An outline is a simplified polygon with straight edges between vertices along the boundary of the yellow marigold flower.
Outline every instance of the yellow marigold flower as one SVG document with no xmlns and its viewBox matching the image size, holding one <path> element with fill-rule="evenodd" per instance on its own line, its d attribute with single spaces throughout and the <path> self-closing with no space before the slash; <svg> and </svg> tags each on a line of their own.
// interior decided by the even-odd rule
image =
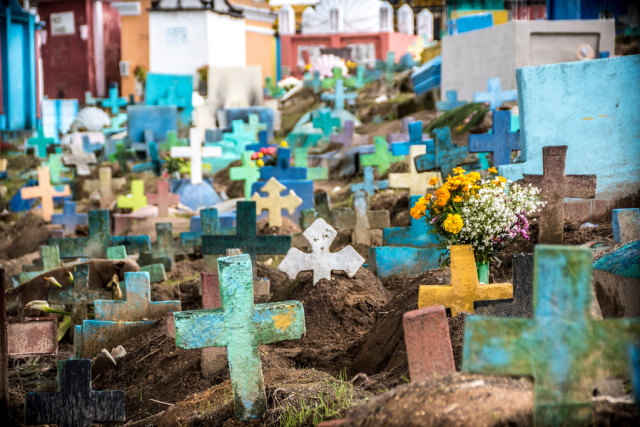
<svg viewBox="0 0 640 427">
<path fill-rule="evenodd" d="M 443 223 L 444 230 L 453 234 L 458 234 L 461 230 L 464 224 L 462 219 L 459 214 L 449 214 Z"/>
<path fill-rule="evenodd" d="M 456 196 L 453 200 L 453 202 L 458 203 L 462 202 L 463 200 L 464 199 L 460 196 Z"/>
<path fill-rule="evenodd" d="M 469 172 L 471 173 L 467 174 L 468 179 L 472 182 L 475 182 L 481 179 L 481 175 L 477 172 Z"/>
<path fill-rule="evenodd" d="M 506 183 L 507 181 L 507 179 L 506 178 L 501 176 L 497 176 L 498 181 L 502 183 Z"/>
<path fill-rule="evenodd" d="M 438 181 L 438 177 L 436 176 L 434 177 L 432 177 L 429 182 L 429 185 L 434 186 Z"/>
<path fill-rule="evenodd" d="M 454 174 L 459 175 L 464 174 L 465 172 L 465 170 L 461 167 L 457 167 L 452 170 Z"/>
<path fill-rule="evenodd" d="M 488 172 L 495 174 L 499 173 L 498 172 L 496 168 L 494 167 L 492 167 L 488 169 Z"/>
<path fill-rule="evenodd" d="M 418 202 L 411 208 L 410 213 L 411 217 L 417 220 L 423 217 L 425 213 L 426 207 L 426 205 L 419 202 Z"/>
<path fill-rule="evenodd" d="M 445 187 L 443 186 L 436 190 L 435 194 L 437 199 L 435 202 L 435 205 L 440 207 L 444 207 L 449 199 L 450 198 L 450 194 L 449 190 Z"/>
<path fill-rule="evenodd" d="M 256 164 L 260 167 L 264 166 L 264 162 L 263 159 L 258 159 L 256 162 Z"/>
<path fill-rule="evenodd" d="M 427 204 L 433 196 L 431 193 L 427 193 L 426 195 L 425 193 L 425 196 L 422 197 L 426 200 Z"/>
</svg>

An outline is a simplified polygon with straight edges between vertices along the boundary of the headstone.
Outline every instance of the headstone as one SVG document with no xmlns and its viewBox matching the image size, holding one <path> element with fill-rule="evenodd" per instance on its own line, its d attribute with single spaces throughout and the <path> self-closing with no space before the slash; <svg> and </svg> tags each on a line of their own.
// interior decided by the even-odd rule
<svg viewBox="0 0 640 427">
<path fill-rule="evenodd" d="M 299 147 L 294 149 L 294 162 L 296 167 L 302 167 L 307 169 L 307 179 L 312 181 L 321 180 L 327 180 L 329 173 L 328 168 L 324 167 L 309 167 L 308 162 L 308 149 L 303 147 Z"/>
<path fill-rule="evenodd" d="M 149 204 L 158 206 L 158 217 L 164 217 L 168 216 L 168 209 L 170 205 L 174 206 L 179 204 L 181 198 L 176 194 L 174 194 L 169 191 L 169 181 L 165 179 L 157 180 L 157 193 L 147 194 L 147 201 Z"/>
<path fill-rule="evenodd" d="M 126 246 L 128 252 L 144 252 L 150 250 L 150 241 L 148 236 L 110 236 L 109 213 L 107 210 L 92 210 L 88 212 L 89 220 L 89 236 L 76 238 L 50 239 L 49 244 L 59 246 L 60 258 L 78 258 L 82 257 L 95 258 L 104 258 L 106 255 L 106 248 L 110 246 L 117 246 L 122 245 Z"/>
<path fill-rule="evenodd" d="M 482 152 L 491 152 L 493 159 L 493 166 L 496 167 L 511 163 L 511 152 L 517 150 L 521 150 L 520 136 L 520 132 L 511 132 L 511 112 L 507 110 L 496 110 L 493 114 L 492 132 L 487 134 L 469 134 L 469 152 L 475 153 Z"/>
<path fill-rule="evenodd" d="M 112 178 L 112 172 L 111 167 L 108 166 L 99 168 L 99 180 L 85 180 L 84 183 L 87 191 L 99 191 L 102 197 L 109 200 L 113 195 L 113 191 L 118 189 L 126 183 L 126 178 L 122 177 L 116 178 Z"/>
<path fill-rule="evenodd" d="M 535 185 L 541 189 L 541 198 L 545 205 L 541 208 L 540 221 L 539 243 L 552 244 L 562 244 L 564 231 L 564 201 L 566 197 L 583 198 L 594 198 L 596 193 L 596 175 L 565 175 L 565 163 L 568 146 L 545 146 L 543 150 L 543 175 L 524 174 L 525 182 Z"/>
<path fill-rule="evenodd" d="M 374 196 L 375 190 L 386 189 L 388 186 L 388 180 L 382 180 L 374 181 L 374 177 L 373 170 L 372 166 L 365 166 L 364 169 L 364 183 L 352 184 L 351 187 L 352 192 L 364 191 L 370 196 Z"/>
<path fill-rule="evenodd" d="M 345 100 L 352 103 L 357 97 L 357 93 L 346 93 L 344 90 L 344 83 L 342 79 L 338 79 L 335 83 L 335 88 L 333 94 L 328 93 L 324 93 L 320 96 L 322 100 L 328 100 L 333 101 L 334 106 L 333 109 L 336 110 L 344 110 Z"/>
<path fill-rule="evenodd" d="M 498 108 L 506 101 L 513 101 L 517 100 L 517 90 L 514 89 L 502 91 L 501 86 L 500 78 L 488 78 L 488 92 L 474 92 L 474 102 L 485 102 L 489 103 L 490 108 L 492 111 Z"/>
<path fill-rule="evenodd" d="M 176 158 L 181 157 L 190 159 L 191 166 L 190 171 L 192 185 L 197 185 L 203 183 L 202 174 L 202 157 L 218 157 L 222 155 L 222 151 L 220 147 L 202 147 L 202 135 L 195 129 L 191 129 L 190 134 L 190 147 L 171 147 L 171 157 Z"/>
<path fill-rule="evenodd" d="M 389 136 L 394 138 L 391 142 L 392 155 L 408 155 L 412 145 L 424 145 L 426 149 L 431 152 L 435 152 L 435 147 L 433 139 L 427 134 L 422 134 L 422 121 L 418 121 L 406 122 L 403 118 L 403 132 L 405 123 L 406 123 L 406 131 L 407 135 L 405 136 L 401 134 L 392 134 Z"/>
<path fill-rule="evenodd" d="M 411 382 L 416 383 L 427 379 L 435 374 L 447 374 L 455 372 L 455 365 L 453 355 L 448 323 L 444 306 L 438 305 L 411 311 L 404 313 L 403 320 L 404 338 L 405 342 Z"/>
<path fill-rule="evenodd" d="M 76 213 L 76 202 L 65 200 L 63 206 L 63 214 L 52 214 L 50 223 L 63 225 L 65 235 L 70 235 L 75 233 L 77 225 L 88 225 L 88 217 L 86 213 Z"/>
<path fill-rule="evenodd" d="M 17 280 L 18 284 L 23 284 L 44 273 L 61 267 L 61 265 L 58 247 L 54 245 L 52 246 L 40 246 L 39 250 L 42 266 L 40 266 L 30 269 L 32 271 L 25 271 L 30 266 L 23 265 L 23 271 L 17 274 Z"/>
<path fill-rule="evenodd" d="M 419 308 L 435 305 L 443 305 L 451 310 L 451 316 L 455 317 L 460 312 L 474 313 L 474 301 L 509 299 L 513 298 L 513 288 L 511 283 L 479 284 L 475 259 L 472 246 L 468 245 L 452 245 L 450 249 L 451 263 L 451 285 L 432 285 L 420 286 L 418 304 Z"/>
<path fill-rule="evenodd" d="M 307 169 L 302 167 L 291 167 L 291 151 L 289 148 L 279 147 L 276 154 L 277 158 L 277 162 L 276 166 L 264 166 L 260 168 L 260 173 L 261 179 L 266 180 L 274 177 L 280 181 L 287 180 L 307 180 Z"/>
<path fill-rule="evenodd" d="M 640 240 L 640 209 L 636 208 L 630 208 L 626 209 L 612 209 L 612 225 L 614 240 L 617 243 L 625 244 L 636 240 Z"/>
<path fill-rule="evenodd" d="M 375 153 L 363 155 L 360 158 L 360 164 L 362 167 L 371 166 L 378 166 L 378 172 L 382 175 L 387 171 L 393 162 L 397 162 L 403 160 L 404 156 L 393 156 L 390 152 L 385 138 L 381 136 L 376 136 L 374 139 L 375 149 Z"/>
<path fill-rule="evenodd" d="M 26 148 L 34 147 L 35 156 L 42 159 L 47 157 L 47 147 L 55 144 L 55 138 L 46 138 L 44 135 L 43 128 L 38 126 L 37 132 L 37 136 L 33 137 L 27 139 Z"/>
<path fill-rule="evenodd" d="M 131 193 L 125 196 L 117 196 L 117 207 L 123 209 L 131 209 L 133 212 L 143 207 L 147 206 L 147 198 L 144 193 L 144 180 L 131 180 Z"/>
<path fill-rule="evenodd" d="M 473 316 L 466 317 L 463 359 L 463 371 L 493 375 L 534 376 L 534 425 L 589 425 L 592 421 L 593 383 L 605 377 L 626 375 L 628 371 L 627 346 L 640 336 L 640 321 L 636 319 L 593 319 L 591 312 L 592 293 L 591 284 L 591 252 L 590 248 L 536 245 L 534 257 L 534 319 L 513 319 Z"/>
<path fill-rule="evenodd" d="M 421 172 L 435 169 L 439 169 L 443 177 L 445 177 L 452 174 L 452 170 L 464 161 L 469 154 L 468 147 L 460 146 L 453 143 L 451 137 L 451 133 L 449 127 L 439 128 L 434 130 L 435 144 L 435 153 L 429 152 L 415 159 L 415 163 L 417 171 Z"/>
<path fill-rule="evenodd" d="M 25 401 L 25 421 L 26 425 L 43 424 L 56 424 L 60 426 L 91 426 L 93 422 L 126 422 L 124 391 L 93 391 L 91 387 L 91 360 L 87 359 L 58 361 L 58 392 L 33 392 L 27 393 Z"/>
<path fill-rule="evenodd" d="M 436 105 L 438 111 L 449 111 L 459 107 L 466 104 L 466 102 L 457 99 L 458 94 L 456 90 L 446 90 L 446 100 L 437 101 Z"/>
<path fill-rule="evenodd" d="M 339 128 L 341 124 L 340 119 L 332 117 L 330 109 L 320 109 L 317 114 L 312 120 L 313 128 L 320 129 L 322 132 L 324 141 L 330 138 L 331 133 L 334 128 Z"/>
<path fill-rule="evenodd" d="M 174 106 L 180 109 L 179 117 L 182 123 L 187 124 L 191 123 L 191 115 L 193 108 L 192 102 L 193 82 L 193 77 L 190 75 L 176 75 L 168 74 L 148 73 L 145 84 L 145 101 L 147 105 Z M 209 75 L 211 78 L 211 69 Z"/>
<path fill-rule="evenodd" d="M 376 241 L 380 244 L 382 235 L 382 229 L 390 226 L 390 220 L 389 211 L 385 210 L 379 210 L 373 211 L 369 210 L 368 197 L 364 191 L 354 192 L 353 201 L 353 210 L 345 209 L 340 209 L 332 211 L 332 222 L 338 229 L 347 229 L 352 230 L 351 240 L 353 244 L 365 245 L 369 246 L 374 245 Z M 377 239 L 373 237 L 373 231 L 376 229 L 380 231 Z"/>
<path fill-rule="evenodd" d="M 177 108 L 173 106 L 143 105 L 127 106 L 127 129 L 130 140 L 134 142 L 145 142 L 145 131 L 152 130 L 152 140 L 157 141 L 163 141 L 169 138 L 169 132 L 177 132 L 178 128 Z"/>
<path fill-rule="evenodd" d="M 296 208 L 302 204 L 302 199 L 297 196 L 293 190 L 289 190 L 288 195 L 282 197 L 280 193 L 288 189 L 276 179 L 272 177 L 267 182 L 260 190 L 269 195 L 266 197 L 261 197 L 258 193 L 254 193 L 251 200 L 256 202 L 256 207 L 258 214 L 264 210 L 268 210 L 268 223 L 270 227 L 282 227 L 282 219 L 281 210 L 285 209 L 292 215 Z"/>
<path fill-rule="evenodd" d="M 293 281 L 300 271 L 313 271 L 313 282 L 314 286 L 321 279 L 331 280 L 331 271 L 344 271 L 349 277 L 353 277 L 365 261 L 352 246 L 348 246 L 337 252 L 330 253 L 330 245 L 338 234 L 327 222 L 320 218 L 304 231 L 303 235 L 311 245 L 312 253 L 305 253 L 296 248 L 291 248 L 277 269 L 285 272 Z"/>
<path fill-rule="evenodd" d="M 113 87 L 109 89 L 109 98 L 102 100 L 102 108 L 111 108 L 111 114 L 115 115 L 119 114 L 120 106 L 126 106 L 128 102 L 126 98 L 122 97 L 118 97 L 118 87 Z"/>
<path fill-rule="evenodd" d="M 247 254 L 218 258 L 218 267 L 220 279 L 221 308 L 214 309 L 174 313 L 176 341 L 177 346 L 184 349 L 215 347 L 226 347 L 237 418 L 244 420 L 262 417 L 267 408 L 267 404 L 258 346 L 262 344 L 301 338 L 305 331 L 303 305 L 297 301 L 288 301 L 254 305 L 252 261 Z"/>
<path fill-rule="evenodd" d="M 435 188 L 435 185 L 430 185 L 429 182 L 433 177 L 438 178 L 439 182 L 442 182 L 442 178 L 438 172 L 417 172 L 414 160 L 417 157 L 425 154 L 427 149 L 426 145 L 413 145 L 409 147 L 409 155 L 407 159 L 409 168 L 409 173 L 389 173 L 389 188 L 398 188 L 396 189 L 409 188 L 409 196 L 416 195 L 422 195 L 426 194 L 427 190 Z"/>
<path fill-rule="evenodd" d="M 65 197 L 71 195 L 71 191 L 68 185 L 66 185 L 60 190 L 50 184 L 50 174 L 47 166 L 40 166 L 38 169 L 38 186 L 24 187 L 20 189 L 20 196 L 24 199 L 30 199 L 41 198 L 41 208 L 42 216 L 45 221 L 50 221 L 54 210 L 54 197 Z"/>
<path fill-rule="evenodd" d="M 241 154 L 242 166 L 236 167 L 230 167 L 229 172 L 230 180 L 244 180 L 244 195 L 246 199 L 251 199 L 251 190 L 252 186 L 260 177 L 260 168 L 254 165 L 251 159 L 251 152 L 245 152 Z"/>
</svg>

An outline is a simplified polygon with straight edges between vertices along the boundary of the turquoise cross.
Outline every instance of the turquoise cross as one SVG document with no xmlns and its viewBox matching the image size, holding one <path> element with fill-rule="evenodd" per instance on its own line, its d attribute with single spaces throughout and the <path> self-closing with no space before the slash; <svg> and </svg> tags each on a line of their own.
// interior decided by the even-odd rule
<svg viewBox="0 0 640 427">
<path fill-rule="evenodd" d="M 325 108 L 320 110 L 317 115 L 317 116 L 312 119 L 312 123 L 314 128 L 321 129 L 324 139 L 329 139 L 332 129 L 340 127 L 341 123 L 339 118 L 332 118 L 330 110 Z"/>
<path fill-rule="evenodd" d="M 47 138 L 44 136 L 43 127 L 38 127 L 37 132 L 37 136 L 35 137 L 28 138 L 27 143 L 27 147 L 34 147 L 34 151 L 36 156 L 40 158 L 47 158 L 47 146 L 55 144 L 55 138 Z"/>
<path fill-rule="evenodd" d="M 244 180 L 244 195 L 247 200 L 251 198 L 251 189 L 253 184 L 259 180 L 260 176 L 260 168 L 252 164 L 250 152 L 245 152 L 241 154 L 242 166 L 236 167 L 230 167 L 229 172 L 230 180 Z"/>
<path fill-rule="evenodd" d="M 111 109 L 111 113 L 114 115 L 120 114 L 119 113 L 120 106 L 127 106 L 127 99 L 123 97 L 118 97 L 118 88 L 114 87 L 109 89 L 109 98 L 102 100 L 102 107 Z"/>
</svg>

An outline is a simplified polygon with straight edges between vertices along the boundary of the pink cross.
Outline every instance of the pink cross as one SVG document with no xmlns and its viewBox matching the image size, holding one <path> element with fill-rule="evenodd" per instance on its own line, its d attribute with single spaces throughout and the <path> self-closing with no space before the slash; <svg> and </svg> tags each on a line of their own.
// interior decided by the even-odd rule
<svg viewBox="0 0 640 427">
<path fill-rule="evenodd" d="M 158 216 L 163 217 L 168 216 L 168 209 L 169 205 L 177 205 L 180 201 L 180 196 L 177 194 L 170 193 L 169 188 L 169 180 L 158 180 L 157 183 L 157 194 L 147 194 L 147 200 L 150 205 L 158 205 Z"/>
</svg>

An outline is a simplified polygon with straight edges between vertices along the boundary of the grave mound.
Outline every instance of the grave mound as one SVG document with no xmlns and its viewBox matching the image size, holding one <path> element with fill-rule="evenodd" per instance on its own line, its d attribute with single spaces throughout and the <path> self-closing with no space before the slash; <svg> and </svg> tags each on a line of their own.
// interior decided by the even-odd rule
<svg viewBox="0 0 640 427">
<path fill-rule="evenodd" d="M 302 231 L 299 226 L 288 217 L 282 215 L 282 225 L 279 227 L 270 227 L 268 223 L 268 219 L 264 219 L 257 221 L 257 234 L 262 235 L 291 235 L 299 233 Z"/>
<path fill-rule="evenodd" d="M 30 212 L 20 216 L 16 222 L 10 223 L 2 221 L 2 234 L 4 237 L 0 246 L 0 259 L 10 259 L 17 258 L 25 254 L 37 251 L 41 245 L 45 245 L 51 235 L 46 222 L 38 215 Z"/>
</svg>

